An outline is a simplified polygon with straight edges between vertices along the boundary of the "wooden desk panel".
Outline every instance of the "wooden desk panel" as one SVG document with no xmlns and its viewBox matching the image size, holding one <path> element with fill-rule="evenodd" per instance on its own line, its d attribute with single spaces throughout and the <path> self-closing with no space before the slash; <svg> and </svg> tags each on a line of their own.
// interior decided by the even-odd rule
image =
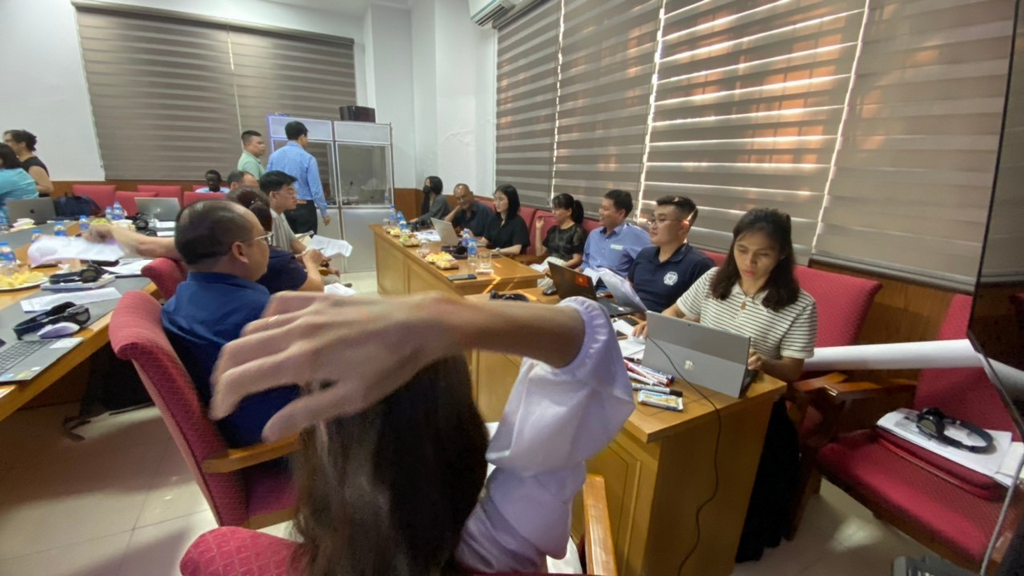
<svg viewBox="0 0 1024 576">
<path fill-rule="evenodd" d="M 399 295 L 430 291 L 441 291 L 463 296 L 485 294 L 493 290 L 506 291 L 535 287 L 543 275 L 511 258 L 501 257 L 493 261 L 493 274 L 481 275 L 475 280 L 450 281 L 447 277 L 471 273 L 468 262 L 461 259 L 458 269 L 440 270 L 417 255 L 417 248 L 402 246 L 398 239 L 386 233 L 381 225 L 373 225 L 379 292 L 385 295 Z"/>
</svg>

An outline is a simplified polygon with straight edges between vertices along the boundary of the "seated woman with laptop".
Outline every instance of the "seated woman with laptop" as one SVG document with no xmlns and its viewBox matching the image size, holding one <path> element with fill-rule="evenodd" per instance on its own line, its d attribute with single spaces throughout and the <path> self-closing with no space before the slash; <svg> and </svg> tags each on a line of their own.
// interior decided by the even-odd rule
<svg viewBox="0 0 1024 576">
<path fill-rule="evenodd" d="M 515 187 L 510 184 L 506 184 L 498 187 L 494 194 L 493 200 L 496 213 L 490 220 L 481 239 L 484 245 L 494 249 L 504 256 L 515 256 L 521 254 L 530 244 L 528 226 L 519 214 L 520 204 L 518 193 Z"/>
<path fill-rule="evenodd" d="M 814 299 L 800 288 L 795 276 L 790 216 L 774 209 L 755 209 L 746 213 L 734 227 L 732 245 L 723 266 L 711 269 L 693 284 L 674 304 L 664 311 L 665 315 L 699 322 L 706 325 L 746 335 L 752 339 L 748 367 L 787 382 L 798 379 L 803 370 L 804 361 L 812 356 L 817 332 L 817 313 Z M 640 323 L 634 334 L 646 336 L 646 323 Z"/>
</svg>

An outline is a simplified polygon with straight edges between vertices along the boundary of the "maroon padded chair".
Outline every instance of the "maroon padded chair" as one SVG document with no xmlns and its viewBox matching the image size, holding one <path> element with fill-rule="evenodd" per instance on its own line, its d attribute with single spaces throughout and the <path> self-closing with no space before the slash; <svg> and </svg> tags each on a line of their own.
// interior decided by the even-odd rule
<svg viewBox="0 0 1024 576">
<path fill-rule="evenodd" d="M 228 451 L 227 442 L 210 419 L 192 381 L 166 336 L 162 327 L 160 303 L 142 291 L 129 291 L 122 297 L 113 313 L 109 328 L 110 343 L 117 356 L 133 363 L 209 505 L 219 526 L 242 526 L 256 529 L 289 520 L 293 517 L 296 495 L 289 473 L 283 466 L 266 463 L 294 451 L 298 444 L 296 439 Z"/>
<path fill-rule="evenodd" d="M 869 429 L 842 435 L 818 451 L 818 463 L 823 475 L 881 518 L 946 558 L 972 570 L 978 571 L 994 528 L 1006 491 L 989 479 L 877 429 Z M 1015 427 L 995 388 L 981 368 L 922 370 L 912 405 L 917 410 L 934 406 L 952 417 L 963 419 L 989 429 L 1013 431 L 1014 440 L 1019 440 Z M 965 339 L 971 308 L 971 297 L 955 295 L 937 338 L 942 340 Z M 1015 527 L 1021 510 L 1019 500 L 1012 508 L 1006 526 Z"/>
<path fill-rule="evenodd" d="M 91 198 L 99 206 L 100 210 L 105 210 L 106 207 L 112 206 L 115 200 L 116 185 L 98 185 L 72 184 L 72 192 L 75 196 Z"/>
<path fill-rule="evenodd" d="M 125 212 L 125 216 L 133 216 L 137 215 L 138 211 L 136 200 L 138 198 L 151 198 L 156 197 L 156 192 L 143 192 L 117 191 L 115 194 L 115 201 L 120 203 Z"/>
<path fill-rule="evenodd" d="M 200 201 L 207 200 L 222 200 L 226 198 L 227 194 L 225 193 L 199 193 L 191 191 L 184 193 L 182 205 L 183 208 Z"/>
<path fill-rule="evenodd" d="M 881 282 L 831 272 L 813 269 L 807 266 L 797 265 L 794 272 L 800 287 L 811 295 L 815 299 L 818 315 L 818 329 L 815 347 L 847 346 L 855 344 L 869 312 L 875 297 L 882 287 Z"/>
<path fill-rule="evenodd" d="M 719 252 L 710 251 L 706 250 L 701 251 L 708 256 L 713 262 L 716 267 L 719 267 L 723 265 L 726 259 L 726 254 Z"/>
<path fill-rule="evenodd" d="M 495 211 L 493 200 L 488 198 L 478 197 L 477 195 L 476 200 L 485 205 L 493 212 Z"/>
<path fill-rule="evenodd" d="M 182 187 L 175 185 L 138 185 L 136 189 L 140 192 L 152 192 L 156 193 L 156 197 L 163 198 L 174 198 L 181 202 L 182 200 Z"/>
<path fill-rule="evenodd" d="M 142 268 L 141 272 L 143 276 L 150 279 L 157 287 L 162 297 L 167 300 L 173 297 L 179 284 L 185 280 L 187 276 L 187 271 L 181 262 L 167 258 L 157 258 Z"/>
<path fill-rule="evenodd" d="M 599 221 L 588 218 L 585 218 L 583 224 L 584 229 L 587 230 L 588 234 L 592 233 L 602 227 Z"/>
</svg>

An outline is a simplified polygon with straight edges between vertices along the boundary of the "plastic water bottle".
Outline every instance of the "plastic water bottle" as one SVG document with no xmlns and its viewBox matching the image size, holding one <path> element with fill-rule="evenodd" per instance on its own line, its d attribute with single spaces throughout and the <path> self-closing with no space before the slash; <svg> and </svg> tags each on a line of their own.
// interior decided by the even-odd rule
<svg viewBox="0 0 1024 576">
<path fill-rule="evenodd" d="M 0 275 L 7 276 L 12 276 L 18 272 L 18 263 L 17 258 L 14 252 L 11 248 L 8 242 L 0 242 Z"/>
<path fill-rule="evenodd" d="M 407 224 L 406 220 L 403 213 L 400 210 L 397 214 L 398 225 L 401 226 Z"/>
<path fill-rule="evenodd" d="M 10 225 L 8 217 L 6 212 L 0 209 L 0 233 L 5 233 L 10 231 Z"/>
<path fill-rule="evenodd" d="M 108 222 L 112 222 L 114 219 L 114 210 L 112 206 L 107 206 L 105 209 L 105 218 L 106 218 Z"/>
<path fill-rule="evenodd" d="M 62 220 L 58 220 L 54 226 L 54 236 L 59 237 L 67 237 L 68 235 Z"/>
<path fill-rule="evenodd" d="M 90 226 L 90 222 L 87 216 L 83 215 L 79 219 L 79 232 L 84 235 L 88 230 Z"/>
<path fill-rule="evenodd" d="M 32 231 L 31 238 L 31 242 L 34 242 L 33 243 L 37 240 L 42 236 L 42 232 L 41 229 L 33 229 Z"/>
<path fill-rule="evenodd" d="M 462 233 L 461 241 L 461 245 L 468 249 L 471 239 L 469 235 L 469 231 L 464 229 Z"/>
<path fill-rule="evenodd" d="M 475 239 L 468 239 L 467 252 L 467 260 L 471 271 L 476 272 L 479 261 L 478 248 Z"/>
<path fill-rule="evenodd" d="M 397 226 L 398 219 L 397 216 L 397 212 L 395 206 L 391 204 L 389 215 L 389 226 L 393 228 L 393 227 Z"/>
<path fill-rule="evenodd" d="M 119 201 L 115 201 L 113 208 L 113 212 L 114 220 L 120 221 L 124 219 L 126 213 Z"/>
</svg>

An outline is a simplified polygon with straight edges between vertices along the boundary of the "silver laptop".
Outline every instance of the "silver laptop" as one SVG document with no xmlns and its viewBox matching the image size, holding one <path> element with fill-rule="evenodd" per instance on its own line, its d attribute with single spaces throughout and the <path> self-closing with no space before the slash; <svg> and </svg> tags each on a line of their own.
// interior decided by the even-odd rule
<svg viewBox="0 0 1024 576">
<path fill-rule="evenodd" d="M 61 339 L 18 341 L 8 343 L 0 339 L 0 383 L 8 383 L 29 381 L 64 355 L 80 342 L 83 338 L 65 338 Z"/>
<path fill-rule="evenodd" d="M 454 246 L 460 243 L 459 237 L 456 233 L 452 224 L 446 221 L 438 219 L 430 219 L 434 228 L 439 234 L 442 246 Z"/>
<path fill-rule="evenodd" d="M 750 337 L 657 313 L 647 313 L 648 333 L 643 360 L 643 365 L 675 376 L 734 398 L 740 398 L 757 373 L 746 368 L 750 347 Z"/>
<path fill-rule="evenodd" d="M 137 198 L 136 202 L 139 214 L 144 214 L 149 220 L 158 220 L 162 222 L 174 222 L 181 209 L 179 202 L 176 198 Z"/>
<path fill-rule="evenodd" d="M 56 221 L 55 205 L 51 198 L 39 198 L 33 199 L 8 200 L 6 203 L 6 208 L 8 212 L 9 220 L 12 223 L 22 218 L 30 218 L 37 224 L 44 224 L 49 221 Z"/>
</svg>

